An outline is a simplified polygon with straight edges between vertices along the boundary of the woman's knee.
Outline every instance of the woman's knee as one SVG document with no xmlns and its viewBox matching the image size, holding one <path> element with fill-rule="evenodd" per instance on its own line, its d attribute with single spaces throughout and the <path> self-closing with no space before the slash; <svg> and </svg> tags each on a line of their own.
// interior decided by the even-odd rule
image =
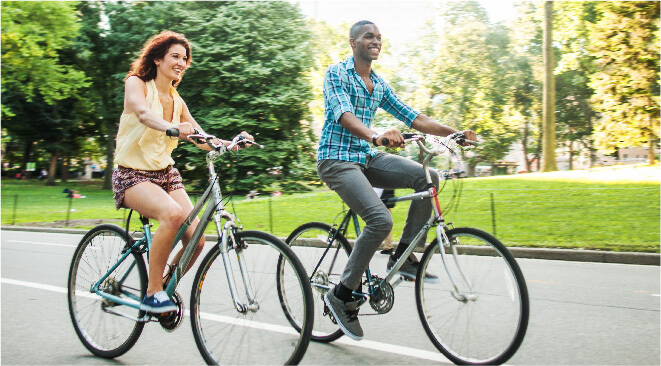
<svg viewBox="0 0 661 366">
<path fill-rule="evenodd" d="M 177 227 L 181 225 L 186 218 L 185 214 L 181 208 L 177 205 L 171 205 L 173 206 L 166 208 L 168 209 L 163 210 L 158 220 L 160 226 L 165 225 L 173 227 Z"/>
</svg>

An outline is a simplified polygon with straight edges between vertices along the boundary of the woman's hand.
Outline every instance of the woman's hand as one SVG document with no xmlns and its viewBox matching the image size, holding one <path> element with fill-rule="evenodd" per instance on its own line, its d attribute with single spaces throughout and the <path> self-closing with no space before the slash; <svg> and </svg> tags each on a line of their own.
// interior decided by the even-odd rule
<svg viewBox="0 0 661 366">
<path fill-rule="evenodd" d="M 192 135 L 196 133 L 196 131 L 194 127 L 191 123 L 187 122 L 182 122 L 180 123 L 175 125 L 171 125 L 171 128 L 177 129 L 179 132 L 179 138 L 183 139 L 187 141 L 191 141 L 187 138 L 188 135 Z"/>
</svg>

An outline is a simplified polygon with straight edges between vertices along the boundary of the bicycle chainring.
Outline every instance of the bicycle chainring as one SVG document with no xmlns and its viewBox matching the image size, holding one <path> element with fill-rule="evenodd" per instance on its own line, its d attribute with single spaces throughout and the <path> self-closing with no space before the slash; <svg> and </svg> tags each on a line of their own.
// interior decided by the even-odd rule
<svg viewBox="0 0 661 366">
<path fill-rule="evenodd" d="M 184 304 L 182 299 L 178 292 L 175 291 L 173 295 L 171 300 L 177 305 L 178 310 L 171 312 L 162 314 L 157 317 L 159 322 L 163 329 L 168 332 L 172 332 L 181 325 L 184 317 Z"/>
<path fill-rule="evenodd" d="M 370 300 L 370 306 L 379 314 L 384 314 L 389 312 L 392 308 L 394 304 L 394 290 L 392 286 L 384 279 L 377 278 L 374 282 L 374 293 Z"/>
</svg>

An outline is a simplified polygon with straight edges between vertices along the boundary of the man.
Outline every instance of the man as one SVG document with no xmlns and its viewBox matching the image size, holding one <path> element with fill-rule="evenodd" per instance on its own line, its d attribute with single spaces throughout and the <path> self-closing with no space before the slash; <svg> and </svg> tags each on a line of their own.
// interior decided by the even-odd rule
<svg viewBox="0 0 661 366">
<path fill-rule="evenodd" d="M 399 156 L 380 152 L 369 145 L 382 146 L 386 138 L 390 146 L 404 147 L 404 139 L 401 133 L 395 129 L 379 134 L 370 128 L 375 112 L 379 106 L 407 125 L 423 133 L 446 136 L 457 131 L 415 111 L 399 99 L 388 84 L 372 70 L 372 62 L 378 59 L 382 45 L 380 32 L 376 25 L 369 21 L 359 21 L 351 27 L 349 41 L 353 54 L 344 61 L 330 66 L 326 72 L 324 83 L 325 122 L 319 144 L 317 170 L 321 179 L 342 198 L 344 202 L 364 220 L 365 226 L 361 234 L 357 239 L 339 284 L 325 295 L 324 299 L 344 333 L 353 339 L 360 340 L 363 336 L 363 331 L 357 318 L 359 303 L 352 297 L 352 292 L 360 287 L 362 276 L 375 252 L 392 229 L 392 217 L 372 187 L 387 189 L 410 188 L 420 192 L 428 188 L 421 164 Z M 416 200 L 411 203 L 406 224 L 395 253 L 389 258 L 388 269 L 392 267 L 430 217 L 432 208 L 430 200 Z M 413 255 L 400 269 L 400 273 L 415 280 L 418 263 Z M 475 132 L 464 131 L 467 140 L 475 140 Z M 438 174 L 432 174 L 433 182 L 438 187 Z"/>
</svg>

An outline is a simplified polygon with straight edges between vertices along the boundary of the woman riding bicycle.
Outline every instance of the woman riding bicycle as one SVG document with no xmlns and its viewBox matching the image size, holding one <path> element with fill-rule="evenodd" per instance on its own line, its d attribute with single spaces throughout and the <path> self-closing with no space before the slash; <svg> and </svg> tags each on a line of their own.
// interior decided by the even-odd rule
<svg viewBox="0 0 661 366">
<path fill-rule="evenodd" d="M 185 190 L 178 170 L 172 167 L 174 163 L 171 154 L 178 142 L 176 138 L 167 137 L 165 131 L 173 128 L 179 130 L 180 138 L 192 142 L 185 136 L 204 132 L 191 115 L 186 104 L 175 89 L 191 61 L 191 45 L 183 35 L 168 30 L 153 37 L 146 42 L 138 58 L 134 60 L 125 81 L 124 109 L 121 117 L 116 141 L 115 162 L 118 166 L 112 177 L 114 196 L 117 209 L 124 207 L 132 209 L 144 216 L 159 221 L 159 227 L 153 238 L 149 258 L 149 279 L 146 295 L 141 304 L 141 309 L 153 313 L 162 313 L 178 310 L 163 289 L 163 274 L 170 254 L 171 244 L 179 227 L 194 207 Z M 187 246 L 199 221 L 197 217 L 183 236 L 183 246 Z M 201 253 L 205 239 L 201 239 L 189 267 Z M 177 263 L 182 253 L 182 248 L 174 257 L 173 264 Z M 196 145 L 205 150 L 211 150 L 207 143 Z M 250 140 L 255 140 L 248 133 L 242 132 L 243 136 Z M 216 142 L 229 146 L 229 141 L 220 140 Z"/>
</svg>

